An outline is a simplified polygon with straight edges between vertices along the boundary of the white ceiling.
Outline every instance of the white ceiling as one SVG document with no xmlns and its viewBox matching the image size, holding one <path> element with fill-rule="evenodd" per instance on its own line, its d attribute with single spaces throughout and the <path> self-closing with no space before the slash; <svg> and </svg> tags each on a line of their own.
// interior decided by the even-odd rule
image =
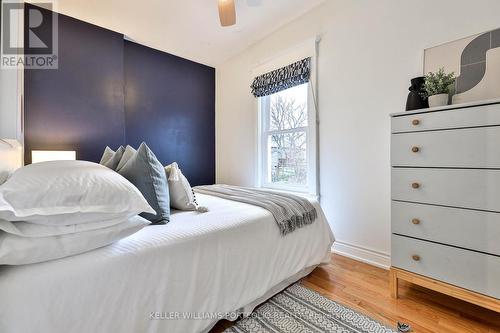
<svg viewBox="0 0 500 333">
<path fill-rule="evenodd" d="M 130 39 L 151 47 L 209 65 L 214 66 L 243 51 L 249 46 L 285 24 L 305 13 L 326 0 L 236 0 L 237 24 L 231 27 L 222 28 L 219 23 L 217 7 L 217 0 L 58 0 L 55 10 L 61 13 L 113 30 L 124 34 Z"/>
</svg>

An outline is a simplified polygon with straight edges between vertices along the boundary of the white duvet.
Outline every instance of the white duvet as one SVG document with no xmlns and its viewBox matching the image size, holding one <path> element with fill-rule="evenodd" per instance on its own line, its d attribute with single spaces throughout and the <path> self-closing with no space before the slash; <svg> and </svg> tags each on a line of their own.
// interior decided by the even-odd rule
<svg viewBox="0 0 500 333">
<path fill-rule="evenodd" d="M 141 333 L 146 332 L 173 333 L 205 332 L 225 313 L 239 310 L 274 292 L 306 269 L 328 261 L 330 249 L 334 239 L 328 224 L 318 204 L 319 218 L 312 224 L 282 237 L 272 215 L 262 208 L 205 195 L 197 194 L 199 203 L 211 209 L 208 213 L 186 212 L 174 212 L 169 225 L 149 226 L 133 235 L 107 247 L 71 257 L 38 264 L 0 267 L 0 332 L 5 333 Z"/>
</svg>

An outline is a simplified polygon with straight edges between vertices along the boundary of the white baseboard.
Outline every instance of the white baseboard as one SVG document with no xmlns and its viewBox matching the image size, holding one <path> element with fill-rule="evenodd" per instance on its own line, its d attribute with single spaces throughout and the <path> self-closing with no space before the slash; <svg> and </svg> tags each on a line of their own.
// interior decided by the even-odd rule
<svg viewBox="0 0 500 333">
<path fill-rule="evenodd" d="M 390 267 L 390 254 L 370 249 L 345 242 L 341 241 L 335 241 L 332 247 L 332 252 L 344 256 L 366 263 L 375 266 L 388 270 Z"/>
</svg>

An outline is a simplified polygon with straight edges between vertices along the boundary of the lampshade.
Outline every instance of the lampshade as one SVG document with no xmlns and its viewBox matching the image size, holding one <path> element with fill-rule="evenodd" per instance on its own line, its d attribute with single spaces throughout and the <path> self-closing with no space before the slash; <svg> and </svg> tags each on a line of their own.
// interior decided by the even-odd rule
<svg viewBox="0 0 500 333">
<path fill-rule="evenodd" d="M 32 163 L 36 163 L 49 161 L 68 160 L 76 160 L 76 151 L 51 151 L 33 150 L 32 153 Z"/>
<path fill-rule="evenodd" d="M 223 27 L 234 25 L 236 22 L 236 16 L 235 5 L 234 0 L 218 0 L 218 5 L 220 22 Z"/>
</svg>

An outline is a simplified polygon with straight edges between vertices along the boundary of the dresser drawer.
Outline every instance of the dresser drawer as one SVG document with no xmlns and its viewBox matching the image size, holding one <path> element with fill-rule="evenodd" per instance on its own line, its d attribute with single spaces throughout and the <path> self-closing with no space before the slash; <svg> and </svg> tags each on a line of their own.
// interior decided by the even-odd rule
<svg viewBox="0 0 500 333">
<path fill-rule="evenodd" d="M 495 127 L 473 128 L 453 130 L 408 133 L 400 134 L 392 134 L 391 138 L 392 166 L 441 167 L 495 168 L 500 168 L 500 146 L 496 143 L 500 143 L 500 125 Z"/>
<path fill-rule="evenodd" d="M 392 235 L 392 266 L 422 275 L 454 285 L 496 298 L 500 298 L 500 257 L 480 253 L 405 237 L 396 235 Z"/>
<path fill-rule="evenodd" d="M 461 209 L 392 201 L 392 233 L 403 235 L 460 247 L 492 254 L 496 255 L 500 255 L 500 213 L 496 213 Z"/>
<path fill-rule="evenodd" d="M 461 128 L 481 126 L 485 126 L 500 125 L 500 104 L 489 105 L 473 107 L 461 109 L 446 110 L 437 112 L 432 112 L 410 115 L 396 116 L 392 118 L 392 133 L 432 130 L 456 128 Z"/>
<path fill-rule="evenodd" d="M 500 212 L 500 170 L 449 169 L 402 168 L 392 168 L 392 199 L 397 200 L 465 208 L 476 209 Z"/>
</svg>

